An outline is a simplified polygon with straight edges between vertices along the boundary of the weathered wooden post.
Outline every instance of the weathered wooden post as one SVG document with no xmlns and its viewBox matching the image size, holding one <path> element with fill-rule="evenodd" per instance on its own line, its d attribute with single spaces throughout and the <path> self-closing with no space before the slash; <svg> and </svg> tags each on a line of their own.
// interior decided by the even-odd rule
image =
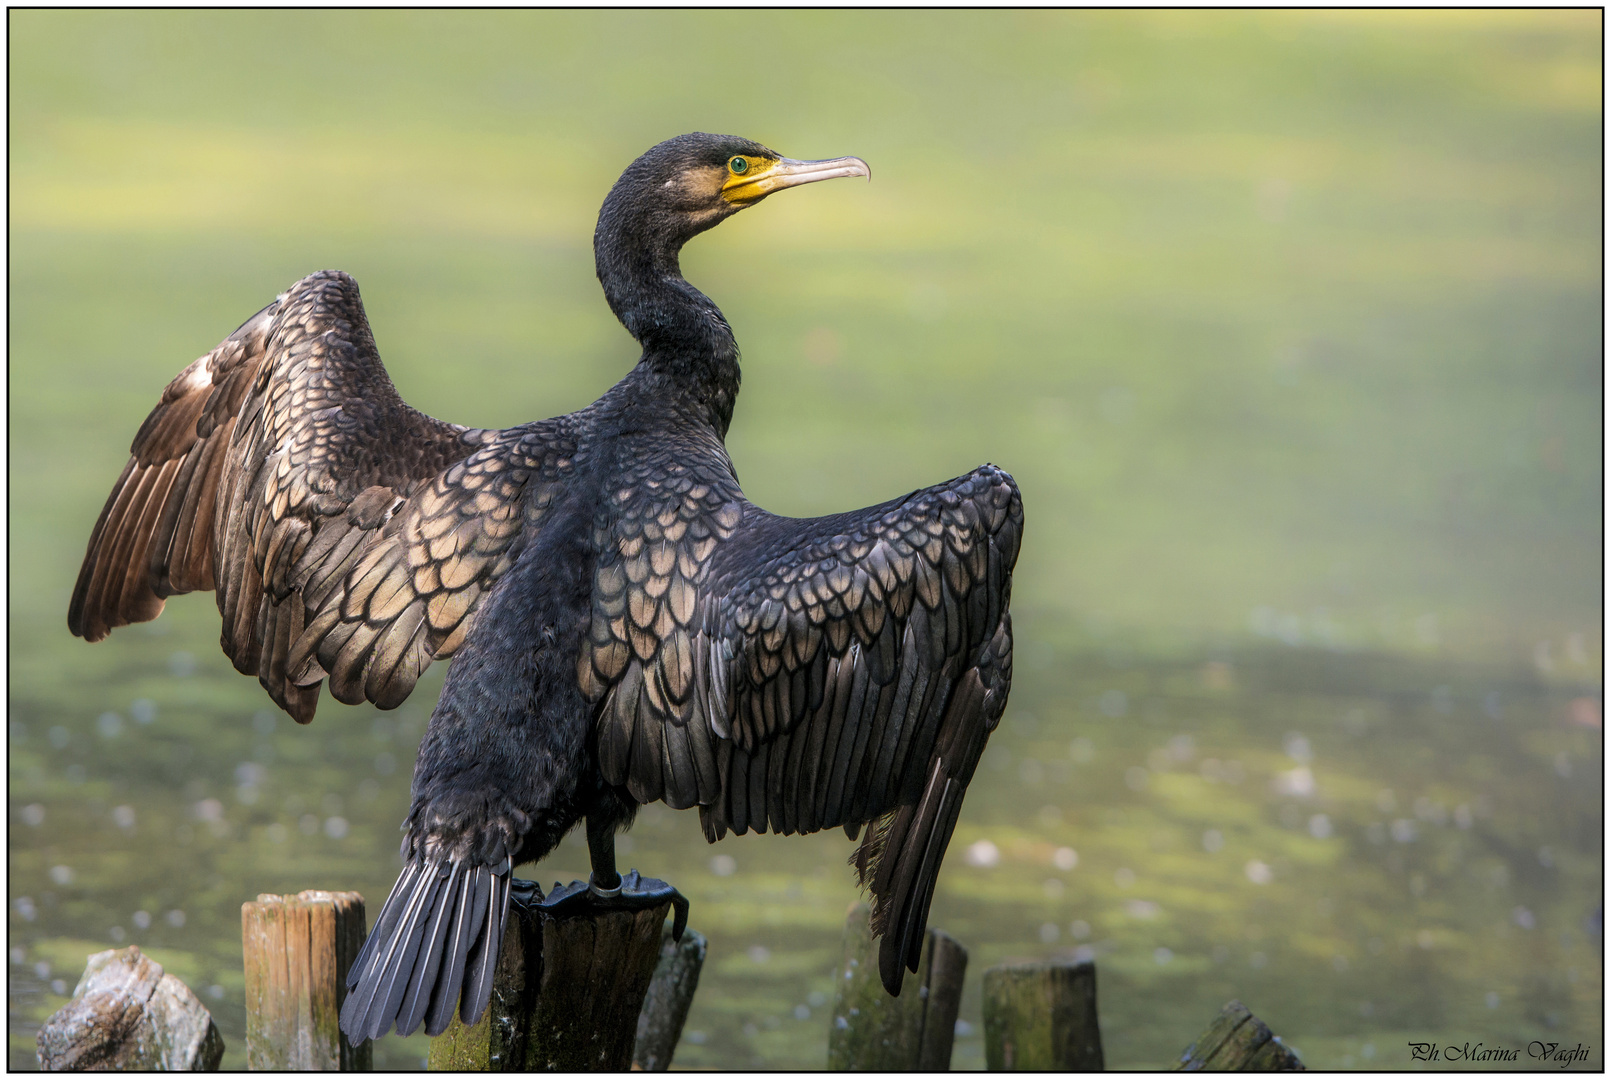
<svg viewBox="0 0 1611 1080">
<path fill-rule="evenodd" d="M 1104 1065 L 1096 1006 L 1096 975 L 1094 963 L 1087 961 L 1079 963 L 1047 962 L 995 966 L 984 973 L 983 1015 L 987 1069 L 993 1071 L 1103 1071 Z"/>
<path fill-rule="evenodd" d="M 939 929 L 929 928 L 922 961 L 916 977 L 920 1000 L 926 1002 L 916 1070 L 929 1072 L 949 1071 L 968 958 L 967 950 L 958 941 Z"/>
<path fill-rule="evenodd" d="M 263 895 L 241 906 L 247 1019 L 247 1069 L 286 1071 L 368 1071 L 372 1062 L 369 1041 L 353 1048 L 339 1028 L 339 1012 L 346 993 L 346 975 L 366 936 L 363 898 L 359 893 L 309 890 L 291 896 Z"/>
<path fill-rule="evenodd" d="M 659 957 L 662 929 L 670 903 L 639 912 L 620 911 L 573 918 L 543 919 L 542 975 L 530 1024 L 526 1068 L 532 1071 L 629 1071 L 639 1014 Z"/>
<path fill-rule="evenodd" d="M 616 911 L 559 918 L 514 904 L 494 980 L 494 1001 L 479 1023 L 467 1028 L 456 1016 L 448 1030 L 434 1040 L 427 1064 L 435 1071 L 625 1071 L 631 1068 L 640 1012 L 660 954 L 662 927 L 670 908 L 669 902 L 641 912 Z"/>
<path fill-rule="evenodd" d="M 673 940 L 669 928 L 664 931 L 658 961 L 639 1015 L 632 1063 L 634 1068 L 646 1071 L 668 1071 L 685 1023 L 707 951 L 706 938 L 687 928 L 680 943 Z"/>
<path fill-rule="evenodd" d="M 846 1071 L 948 1071 L 967 960 L 967 951 L 945 932 L 931 928 L 927 933 L 918 972 L 906 979 L 901 995 L 892 998 L 884 989 L 877 968 L 877 950 L 869 925 L 870 908 L 864 903 L 856 903 L 847 912 L 844 961 L 839 974 L 829 1030 L 828 1069 Z"/>
<path fill-rule="evenodd" d="M 1280 1039 L 1239 1000 L 1232 1000 L 1223 1007 L 1219 1015 L 1180 1056 L 1176 1071 L 1307 1071 L 1302 1062 Z"/>
</svg>

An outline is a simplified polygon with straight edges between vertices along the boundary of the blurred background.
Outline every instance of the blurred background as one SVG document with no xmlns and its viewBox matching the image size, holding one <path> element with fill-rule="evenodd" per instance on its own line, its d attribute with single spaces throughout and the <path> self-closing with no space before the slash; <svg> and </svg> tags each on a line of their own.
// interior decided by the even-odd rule
<svg viewBox="0 0 1611 1080">
<path fill-rule="evenodd" d="M 211 597 L 176 598 L 161 618 L 91 648 L 67 634 L 64 611 L 85 542 L 137 427 L 169 378 L 306 272 L 336 266 L 358 278 L 383 358 L 407 401 L 444 420 L 498 427 L 581 408 L 631 368 L 637 350 L 605 306 L 590 264 L 596 207 L 623 167 L 656 141 L 691 129 L 743 134 L 792 157 L 864 156 L 875 179 L 789 193 L 693 242 L 683 269 L 727 313 L 744 351 L 744 389 L 727 444 L 749 497 L 780 514 L 817 515 L 872 503 L 994 461 L 1018 478 L 1028 519 L 1014 596 L 1018 649 L 1013 700 L 969 793 L 930 919 L 971 950 L 954 1066 L 983 1067 L 978 981 L 986 966 L 1016 958 L 1094 956 L 1109 1067 L 1163 1067 L 1235 996 L 1317 1067 L 1411 1069 L 1405 1041 L 1592 1044 L 1588 1068 L 1602 1067 L 1602 210 L 1601 13 L 119 12 L 9 12 L 9 1063 L 30 1068 L 36 1026 L 69 996 L 88 952 L 136 942 L 197 990 L 245 1067 L 238 905 L 260 892 L 358 888 L 376 905 L 390 885 L 415 749 L 442 681 L 439 664 L 395 713 L 327 703 L 299 730 L 220 654 Z M 702 842 L 696 816 L 651 806 L 623 844 L 623 861 L 679 885 L 712 949 L 676 1063 L 731 1068 L 822 1068 L 844 910 L 856 896 L 843 834 Z M 378 1043 L 375 1067 L 419 1068 L 425 1038 Z M 565 881 L 586 871 L 585 846 L 569 843 L 532 875 Z"/>
</svg>

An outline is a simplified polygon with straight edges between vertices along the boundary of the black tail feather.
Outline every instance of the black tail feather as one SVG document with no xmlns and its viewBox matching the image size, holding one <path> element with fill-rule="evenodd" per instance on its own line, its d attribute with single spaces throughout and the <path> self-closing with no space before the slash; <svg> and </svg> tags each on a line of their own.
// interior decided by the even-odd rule
<svg viewBox="0 0 1611 1080">
<path fill-rule="evenodd" d="M 414 959 L 419 953 L 419 936 L 425 902 L 437 892 L 438 864 L 431 864 L 420 871 L 407 895 L 400 898 L 400 909 L 390 936 L 377 943 L 374 956 L 359 983 L 357 992 L 359 1019 L 355 1022 L 359 1038 L 374 1038 L 391 1026 L 391 1017 L 395 1016 L 396 1006 L 387 1007 L 387 999 L 402 977 L 405 984 L 414 969 Z"/>
<path fill-rule="evenodd" d="M 485 918 L 489 931 L 478 938 L 475 953 L 470 959 L 461 1006 L 461 1019 L 468 1024 L 478 1019 L 490 1000 L 494 975 L 507 913 L 508 876 L 491 880 L 491 887 L 485 905 Z"/>
<path fill-rule="evenodd" d="M 483 867 L 477 867 L 470 877 L 475 890 L 468 911 L 470 926 L 468 933 L 470 944 L 469 955 L 473 957 L 481 939 L 481 932 L 485 923 L 492 883 L 491 877 Z"/>
<path fill-rule="evenodd" d="M 458 990 L 462 981 L 467 955 L 474 939 L 471 929 L 471 910 L 474 903 L 475 887 L 472 871 L 463 881 L 454 905 L 450 928 L 443 947 L 443 964 L 436 985 L 432 990 L 427 1014 L 426 1033 L 433 1036 L 441 1034 L 449 1026 L 459 997 Z"/>
<path fill-rule="evenodd" d="M 486 1009 L 509 901 L 509 881 L 507 859 L 496 871 L 486 866 L 469 867 L 439 859 L 428 863 L 415 861 L 406 866 L 348 976 L 349 993 L 341 1011 L 341 1028 L 353 1042 L 376 1038 L 393 1027 L 402 1035 L 412 1034 L 424 1018 L 428 1034 L 436 1035 L 445 1030 L 464 990 L 464 1021 L 474 1023 Z M 490 957 L 484 972 L 472 963 L 470 985 L 465 984 L 466 958 Z"/>
<path fill-rule="evenodd" d="M 428 866 L 411 896 L 388 947 L 376 954 L 386 960 L 380 964 L 365 1034 L 370 1038 L 378 1037 L 391 1026 L 414 969 L 424 931 L 441 883 L 441 870 Z"/>
<path fill-rule="evenodd" d="M 425 1025 L 426 1035 L 441 1035 L 453 1021 L 453 1005 L 459 1003 L 459 990 L 469 987 L 480 951 L 488 942 L 481 929 L 488 926 L 487 909 L 494 897 L 493 876 L 485 866 L 477 866 L 463 885 L 466 900 L 461 909 L 461 925 L 466 925 L 463 939 L 456 944 L 460 950 L 454 956 L 454 983 L 444 983 L 442 999 L 433 998 L 429 1024 Z M 467 1012 L 462 1009 L 458 1017 L 469 1025 L 482 1018 L 481 1012 Z M 494 957 L 504 940 L 491 942 Z M 493 922 L 500 931 L 504 925 Z M 468 994 L 463 1004 L 470 1004 Z"/>
<path fill-rule="evenodd" d="M 389 939 L 401 909 L 399 899 L 422 868 L 422 863 L 410 862 L 405 868 L 382 906 L 374 928 L 363 944 L 348 973 L 347 984 L 349 991 L 356 987 L 363 972 L 372 957 L 378 941 Z"/>
<path fill-rule="evenodd" d="M 412 979 L 402 1001 L 397 1022 L 397 1033 L 406 1036 L 412 1034 L 422 1019 L 430 1000 L 430 990 L 434 987 L 442 956 L 441 950 L 457 894 L 462 885 L 462 865 L 455 863 L 436 903 L 423 943 L 418 963 L 422 969 L 419 977 Z"/>
<path fill-rule="evenodd" d="M 389 969 L 389 961 L 397 946 L 396 933 L 405 914 L 418 899 L 419 886 L 431 871 L 422 865 L 412 865 L 403 872 L 409 883 L 406 887 L 396 888 L 385 906 L 365 947 L 367 954 L 364 964 L 353 966 L 358 975 L 357 982 L 344 1003 L 341 1016 L 342 1026 L 354 1043 L 373 1037 L 369 1030 L 376 997 L 382 978 Z"/>
</svg>

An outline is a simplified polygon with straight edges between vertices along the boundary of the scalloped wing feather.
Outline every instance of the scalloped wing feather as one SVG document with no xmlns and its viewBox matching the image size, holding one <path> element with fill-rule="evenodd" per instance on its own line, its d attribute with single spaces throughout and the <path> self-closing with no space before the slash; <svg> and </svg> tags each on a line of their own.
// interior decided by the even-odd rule
<svg viewBox="0 0 1611 1080">
<path fill-rule="evenodd" d="M 595 724 L 602 772 L 641 803 L 662 799 L 675 808 L 698 804 L 707 838 L 748 831 L 807 832 L 842 825 L 854 835 L 870 822 L 854 861 L 874 896 L 874 919 L 894 960 L 883 965 L 886 984 L 895 986 L 921 932 L 939 865 L 969 780 L 1010 687 L 1010 581 L 1022 528 L 1022 499 L 1008 474 L 987 465 L 966 476 L 877 507 L 821 519 L 795 520 L 766 515 L 715 483 L 710 491 L 731 498 L 708 505 L 666 489 L 649 494 L 628 475 L 596 537 L 603 553 L 595 576 L 591 625 L 577 666 L 580 685 L 597 707 Z"/>
<path fill-rule="evenodd" d="M 302 723 L 313 718 L 321 679 L 329 675 L 337 699 L 394 706 L 404 699 L 433 657 L 450 655 L 469 631 L 478 601 L 508 567 L 523 534 L 537 523 L 573 450 L 554 423 L 492 433 L 436 421 L 401 402 L 377 355 L 355 282 L 345 274 L 326 270 L 302 280 L 173 380 L 135 438 L 129 460 L 92 533 L 68 614 L 72 632 L 94 642 L 121 625 L 156 617 L 168 595 L 214 588 L 223 622 L 222 648 L 241 672 L 257 675 L 274 700 Z"/>
</svg>

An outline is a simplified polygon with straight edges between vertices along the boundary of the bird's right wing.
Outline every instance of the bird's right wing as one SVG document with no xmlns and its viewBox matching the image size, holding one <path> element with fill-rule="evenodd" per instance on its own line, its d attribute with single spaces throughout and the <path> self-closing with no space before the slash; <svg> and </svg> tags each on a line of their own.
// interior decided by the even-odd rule
<svg viewBox="0 0 1611 1080">
<path fill-rule="evenodd" d="M 880 937 L 880 976 L 888 992 L 899 993 L 903 967 L 915 972 L 939 869 L 977 763 L 1005 706 L 1011 679 L 1010 581 L 1023 529 L 1022 499 L 1010 475 L 986 465 L 973 473 L 880 507 L 808 522 L 770 517 L 714 558 L 707 598 L 723 614 L 710 648 L 709 685 L 726 706 L 711 713 L 727 719 L 730 737 L 719 749 L 720 795 L 700 812 L 709 837 L 733 831 L 809 832 L 842 825 L 852 837 L 866 827 L 851 861 L 872 898 L 871 929 Z"/>
<path fill-rule="evenodd" d="M 510 563 L 524 526 L 540 515 L 548 497 L 526 489 L 556 481 L 571 451 L 557 430 L 540 424 L 501 432 L 466 429 L 430 418 L 402 402 L 380 362 L 354 280 L 328 270 L 305 278 L 176 378 L 140 429 L 127 464 L 93 531 L 68 613 L 72 632 L 95 642 L 120 625 L 155 618 L 169 595 L 215 587 L 223 621 L 222 646 L 240 672 L 257 675 L 275 701 L 301 723 L 313 718 L 320 680 L 328 674 L 337 700 L 394 706 L 402 701 L 432 657 L 448 655 L 463 641 L 479 599 Z"/>
</svg>

